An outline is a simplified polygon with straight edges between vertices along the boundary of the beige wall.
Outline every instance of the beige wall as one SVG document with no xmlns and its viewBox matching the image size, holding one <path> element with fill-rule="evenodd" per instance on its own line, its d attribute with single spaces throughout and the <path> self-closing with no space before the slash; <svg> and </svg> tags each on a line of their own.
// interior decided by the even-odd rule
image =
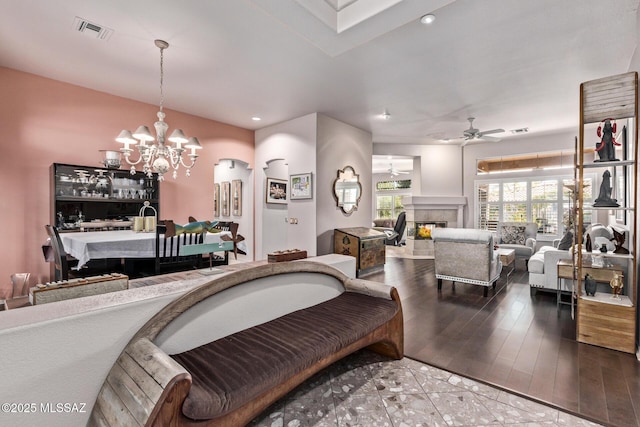
<svg viewBox="0 0 640 427">
<path fill-rule="evenodd" d="M 119 148 L 114 139 L 122 128 L 134 129 L 140 124 L 147 124 L 151 129 L 158 107 L 13 70 L 0 67 L 0 128 L 2 132 L 0 163 L 0 235 L 4 238 L 0 247 L 0 288 L 9 282 L 9 275 L 16 272 L 31 272 L 32 282 L 48 280 L 49 266 L 43 259 L 40 246 L 47 240 L 44 225 L 51 222 L 50 209 L 49 168 L 52 163 L 64 163 L 100 167 L 101 155 L 98 150 Z M 161 217 L 185 223 L 189 214 L 202 219 L 213 218 L 213 172 L 215 163 L 224 158 L 240 159 L 253 167 L 254 151 L 254 132 L 233 126 L 165 109 L 170 130 L 180 127 L 190 136 L 197 136 L 204 148 L 190 178 L 181 175 L 176 181 L 169 176 L 161 185 Z"/>
</svg>

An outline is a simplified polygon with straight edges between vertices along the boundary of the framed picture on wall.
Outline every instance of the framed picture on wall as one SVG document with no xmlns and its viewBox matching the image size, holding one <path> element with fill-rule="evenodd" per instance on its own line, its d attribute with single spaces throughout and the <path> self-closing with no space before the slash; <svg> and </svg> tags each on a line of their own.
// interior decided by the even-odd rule
<svg viewBox="0 0 640 427">
<path fill-rule="evenodd" d="M 234 216 L 242 216 L 242 180 L 232 180 L 232 212 Z"/>
<path fill-rule="evenodd" d="M 290 175 L 290 196 L 291 200 L 304 199 L 312 199 L 312 173 L 304 173 L 302 174 L 298 174 Z"/>
<path fill-rule="evenodd" d="M 220 215 L 220 184 L 218 183 L 214 183 L 214 217 L 219 217 Z"/>
<path fill-rule="evenodd" d="M 287 180 L 272 178 L 267 178 L 266 185 L 266 203 L 287 204 Z"/>
<path fill-rule="evenodd" d="M 226 181 L 221 183 L 221 212 L 224 217 L 230 216 L 230 182 Z"/>
</svg>

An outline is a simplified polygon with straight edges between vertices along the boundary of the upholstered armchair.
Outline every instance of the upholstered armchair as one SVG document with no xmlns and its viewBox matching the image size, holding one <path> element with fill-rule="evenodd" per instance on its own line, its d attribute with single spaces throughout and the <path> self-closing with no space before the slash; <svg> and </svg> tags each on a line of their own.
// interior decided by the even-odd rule
<svg viewBox="0 0 640 427">
<path fill-rule="evenodd" d="M 497 225 L 496 234 L 496 243 L 501 248 L 515 250 L 516 260 L 520 259 L 524 260 L 526 264 L 535 251 L 536 245 L 536 240 L 538 228 L 538 224 L 534 222 L 502 222 Z"/>
<path fill-rule="evenodd" d="M 452 281 L 452 285 L 456 282 L 468 283 L 485 287 L 482 294 L 486 297 L 488 293 L 488 287 L 492 286 L 495 290 L 495 284 L 499 277 L 502 269 L 502 265 L 498 253 L 494 249 L 494 237 L 492 232 L 486 230 L 455 228 L 436 228 L 431 231 L 434 244 L 435 274 L 438 281 L 438 290 L 441 290 L 443 279 Z"/>
</svg>

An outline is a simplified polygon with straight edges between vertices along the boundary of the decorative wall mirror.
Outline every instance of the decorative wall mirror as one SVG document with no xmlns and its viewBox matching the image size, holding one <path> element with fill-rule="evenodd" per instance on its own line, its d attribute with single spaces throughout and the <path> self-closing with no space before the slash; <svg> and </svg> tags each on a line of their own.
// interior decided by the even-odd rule
<svg viewBox="0 0 640 427">
<path fill-rule="evenodd" d="M 349 215 L 355 210 L 357 209 L 362 192 L 362 187 L 359 181 L 359 176 L 351 166 L 347 166 L 342 170 L 338 170 L 336 179 L 334 182 L 334 194 L 337 204 L 345 214 Z"/>
</svg>

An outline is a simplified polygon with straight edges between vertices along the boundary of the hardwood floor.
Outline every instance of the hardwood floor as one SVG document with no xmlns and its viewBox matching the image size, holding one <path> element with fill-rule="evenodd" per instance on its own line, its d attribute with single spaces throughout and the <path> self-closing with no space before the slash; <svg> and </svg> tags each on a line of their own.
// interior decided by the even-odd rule
<svg viewBox="0 0 640 427">
<path fill-rule="evenodd" d="M 405 322 L 405 355 L 420 361 L 530 397 L 603 424 L 640 427 L 640 363 L 634 355 L 580 343 L 575 340 L 575 321 L 571 319 L 570 306 L 562 306 L 559 315 L 556 309 L 555 295 L 541 292 L 531 297 L 528 284 L 528 274 L 520 263 L 507 284 L 504 276 L 499 280 L 495 292 L 490 288 L 488 297 L 484 298 L 480 286 L 443 281 L 442 291 L 438 292 L 432 260 L 388 258 L 383 272 L 367 275 L 366 279 L 396 285 L 402 300 Z"/>
</svg>

